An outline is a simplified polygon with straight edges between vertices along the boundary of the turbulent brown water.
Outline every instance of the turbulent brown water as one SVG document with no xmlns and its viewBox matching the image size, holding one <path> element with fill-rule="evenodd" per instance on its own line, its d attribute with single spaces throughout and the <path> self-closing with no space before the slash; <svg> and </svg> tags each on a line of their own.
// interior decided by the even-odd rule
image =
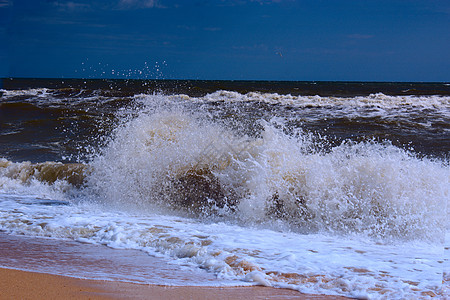
<svg viewBox="0 0 450 300">
<path fill-rule="evenodd" d="M 331 147 L 347 140 L 361 141 L 373 139 L 380 142 L 386 141 L 405 149 L 412 149 L 416 154 L 447 157 L 450 146 L 449 104 L 450 84 L 400 83 L 281 82 L 188 81 L 86 80 L 4 79 L 0 107 L 0 154 L 14 161 L 30 160 L 34 162 L 54 161 L 77 162 L 90 146 L 95 148 L 101 146 L 104 139 L 120 121 L 118 114 L 139 109 L 138 95 L 154 94 L 169 95 L 170 101 L 177 102 L 176 98 L 181 97 L 190 110 L 201 110 L 207 112 L 210 118 L 224 122 L 242 134 L 258 135 L 261 128 L 259 120 L 283 119 L 283 125 L 287 131 L 294 132 L 300 129 L 317 137 L 326 137 L 326 142 L 321 147 Z M 162 104 L 155 101 L 155 106 Z"/>
<path fill-rule="evenodd" d="M 449 215 L 450 84 L 441 83 L 378 83 L 306 82 L 85 80 L 4 79 L 0 100 L 0 229 L 9 233 L 73 239 L 123 248 L 141 249 L 153 255 L 161 255 L 175 263 L 204 268 L 220 278 L 292 288 L 308 292 L 379 298 L 413 298 L 446 293 L 440 285 L 448 276 L 448 256 L 442 257 L 443 247 L 448 249 Z"/>
</svg>

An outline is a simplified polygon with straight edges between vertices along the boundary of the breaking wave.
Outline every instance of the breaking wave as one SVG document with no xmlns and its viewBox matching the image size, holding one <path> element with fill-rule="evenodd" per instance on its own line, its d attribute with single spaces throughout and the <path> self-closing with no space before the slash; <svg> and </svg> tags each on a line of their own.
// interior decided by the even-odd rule
<svg viewBox="0 0 450 300">
<path fill-rule="evenodd" d="M 369 140 L 358 142 L 347 140 L 336 146 L 327 146 L 327 138 L 303 132 L 301 128 L 286 128 L 287 120 L 279 117 L 258 119 L 247 127 L 248 119 L 230 124 L 201 106 L 192 107 L 179 101 L 181 96 L 142 96 L 137 96 L 138 108 L 120 116 L 122 123 L 114 130 L 106 144 L 86 164 L 64 164 L 55 162 L 33 163 L 29 162 L 15 163 L 4 159 L 0 161 L 0 185 L 4 191 L 18 186 L 42 184 L 65 191 L 74 189 L 89 196 L 90 200 L 121 209 L 158 210 L 195 217 L 219 219 L 250 226 L 265 226 L 304 233 L 331 232 L 342 234 L 362 234 L 379 238 L 442 239 L 445 227 L 445 210 L 449 202 L 450 170 L 447 161 L 426 158 L 384 142 Z"/>
<path fill-rule="evenodd" d="M 87 184 L 98 193 L 102 202 L 125 208 L 136 207 L 143 209 L 163 208 L 200 217 L 215 217 L 229 219 L 245 224 L 279 226 L 306 233 L 324 231 L 352 234 L 361 233 L 378 237 L 428 238 L 433 239 L 442 238 L 445 225 L 445 216 L 441 213 L 448 203 L 449 169 L 446 163 L 425 158 L 418 158 L 413 154 L 387 143 L 347 141 L 326 151 L 319 146 L 315 138 L 300 131 L 287 133 L 279 120 L 260 121 L 261 131 L 250 136 L 231 130 L 222 124 L 203 117 L 201 112 L 193 113 L 179 107 L 171 109 L 165 108 L 149 112 L 144 110 L 136 117 L 120 126 L 115 132 L 110 142 L 90 164 L 92 171 Z"/>
</svg>

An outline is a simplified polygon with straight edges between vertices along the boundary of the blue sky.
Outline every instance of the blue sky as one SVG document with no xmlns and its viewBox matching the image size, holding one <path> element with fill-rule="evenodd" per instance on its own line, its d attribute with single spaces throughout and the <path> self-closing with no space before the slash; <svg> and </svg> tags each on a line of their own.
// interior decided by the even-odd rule
<svg viewBox="0 0 450 300">
<path fill-rule="evenodd" d="M 275 80 L 403 81 L 450 81 L 450 0 L 378 0 L 317 0 L 313 1 L 273 0 L 214 0 L 210 1 L 138 0 L 0 0 L 0 77 L 95 78 L 190 79 Z"/>
</svg>

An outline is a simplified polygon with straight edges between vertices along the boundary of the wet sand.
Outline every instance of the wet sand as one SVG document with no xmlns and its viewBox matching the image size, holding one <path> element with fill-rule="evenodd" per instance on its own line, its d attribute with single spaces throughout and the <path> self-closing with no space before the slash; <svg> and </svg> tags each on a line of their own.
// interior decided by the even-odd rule
<svg viewBox="0 0 450 300">
<path fill-rule="evenodd" d="M 53 275 L 0 268 L 0 288 L 1 292 L 0 299 L 117 299 L 247 299 L 340 299 L 347 299 L 342 297 L 325 296 L 317 295 L 305 295 L 295 291 L 283 289 L 278 289 L 267 287 L 197 287 L 186 286 L 177 287 L 137 284 L 118 282 L 89 280 Z"/>
<path fill-rule="evenodd" d="M 201 270 L 194 272 L 183 270 L 178 266 L 171 266 L 162 260 L 148 255 L 140 251 L 128 250 L 115 250 L 104 246 L 85 244 L 76 242 L 8 235 L 0 232 L 0 299 L 246 299 L 349 299 L 344 297 L 340 297 L 316 295 L 307 295 L 291 290 L 258 286 L 236 287 L 224 287 L 194 286 L 200 282 L 214 286 L 214 275 Z M 132 278 L 134 283 L 123 282 L 123 277 Z"/>
</svg>

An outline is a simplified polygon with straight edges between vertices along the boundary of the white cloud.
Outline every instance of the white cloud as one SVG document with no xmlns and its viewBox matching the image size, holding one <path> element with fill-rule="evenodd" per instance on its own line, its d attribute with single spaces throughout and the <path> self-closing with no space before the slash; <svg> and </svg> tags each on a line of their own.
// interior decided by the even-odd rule
<svg viewBox="0 0 450 300">
<path fill-rule="evenodd" d="M 346 36 L 349 38 L 354 39 L 360 39 L 358 40 L 365 39 L 370 39 L 374 37 L 374 35 L 366 34 L 351 34 Z"/>
<path fill-rule="evenodd" d="M 119 0 L 118 6 L 122 9 L 126 9 L 143 8 L 162 8 L 163 6 L 156 0 Z"/>
<path fill-rule="evenodd" d="M 215 27 L 204 27 L 206 28 L 202 28 L 206 31 L 214 32 L 222 30 L 221 28 Z"/>
<path fill-rule="evenodd" d="M 66 2 L 56 1 L 54 3 L 53 1 L 53 5 L 57 7 L 58 9 L 66 11 L 72 11 L 88 9 L 90 8 L 90 5 L 85 3 L 79 3 L 71 1 Z"/>
<path fill-rule="evenodd" d="M 189 31 L 192 31 L 197 30 L 197 27 L 193 26 L 183 25 L 178 25 L 177 28 Z"/>
<path fill-rule="evenodd" d="M 8 0 L 0 0 L 0 8 L 10 6 L 12 5 L 12 1 Z"/>
<path fill-rule="evenodd" d="M 262 5 L 277 3 L 279 3 L 283 2 L 283 0 L 221 0 L 222 5 L 233 5 L 231 6 L 238 5 L 244 5 L 250 3 L 258 3 Z M 284 0 L 285 3 L 286 2 L 292 2 L 295 0 Z"/>
</svg>

